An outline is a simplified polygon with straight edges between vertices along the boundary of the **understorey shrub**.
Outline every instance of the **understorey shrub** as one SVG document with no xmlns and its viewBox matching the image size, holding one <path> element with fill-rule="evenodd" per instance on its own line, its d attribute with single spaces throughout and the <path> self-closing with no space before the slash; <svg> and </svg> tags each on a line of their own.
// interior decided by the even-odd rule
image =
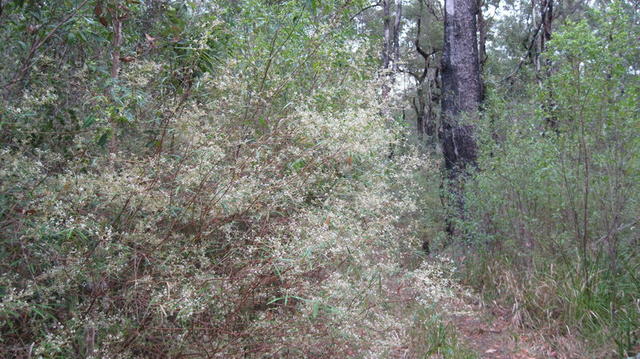
<svg viewBox="0 0 640 359">
<path fill-rule="evenodd" d="M 491 300 L 511 309 L 515 322 L 528 327 L 543 328 L 556 337 L 555 345 L 570 357 L 612 357 L 635 355 L 640 339 L 640 282 L 638 277 L 640 192 L 640 121 L 638 104 L 640 100 L 640 79 L 638 75 L 638 50 L 633 41 L 639 34 L 637 25 L 617 5 L 604 12 L 593 12 L 588 20 L 567 25 L 555 34 L 545 55 L 550 65 L 548 78 L 532 91 L 532 102 L 515 105 L 500 101 L 496 94 L 491 107 L 496 118 L 483 128 L 484 148 L 477 175 L 468 183 L 468 219 L 465 228 L 481 254 L 471 258 L 466 267 L 466 280 L 478 288 Z M 578 339 L 583 345 L 571 348 L 563 346 L 567 337 Z"/>
<path fill-rule="evenodd" d="M 454 286 L 450 278 L 452 263 L 420 264 L 421 227 L 413 219 L 426 210 L 417 205 L 424 188 L 413 183 L 433 171 L 432 161 L 401 140 L 402 126 L 384 114 L 385 102 L 379 100 L 380 81 L 363 78 L 356 69 L 366 65 L 365 51 L 343 60 L 352 44 L 343 44 L 342 51 L 325 52 L 319 59 L 334 60 L 341 66 L 326 74 L 324 87 L 291 86 L 291 74 L 273 73 L 263 92 L 252 92 L 255 85 L 246 70 L 250 60 L 229 59 L 215 74 L 201 74 L 188 99 L 168 100 L 165 108 L 172 115 L 162 123 L 137 124 L 131 135 L 121 126 L 117 152 L 92 148 L 99 133 L 76 133 L 65 152 L 46 144 L 41 150 L 28 141 L 28 128 L 13 129 L 18 135 L 4 145 L 0 162 L 1 224 L 0 281 L 0 355 L 6 357 L 74 358 L 192 357 L 385 357 L 410 350 L 418 355 L 428 349 L 416 338 L 432 332 L 431 325 L 409 315 L 451 295 Z M 152 62 L 125 70 L 121 78 L 146 83 Z M 277 91 L 288 86 L 286 103 Z M 145 151 L 131 151 L 146 143 L 152 143 Z M 409 269 L 402 261 L 407 257 L 414 258 Z M 69 152 L 94 154 L 89 156 L 69 156 Z"/>
</svg>

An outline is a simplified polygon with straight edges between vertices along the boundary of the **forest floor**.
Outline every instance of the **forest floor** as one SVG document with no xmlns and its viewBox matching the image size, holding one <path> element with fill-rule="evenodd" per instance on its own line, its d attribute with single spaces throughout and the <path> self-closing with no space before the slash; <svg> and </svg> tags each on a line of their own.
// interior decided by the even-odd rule
<svg viewBox="0 0 640 359">
<path fill-rule="evenodd" d="M 453 298 L 446 304 L 448 313 L 445 317 L 446 322 L 455 329 L 460 340 L 469 349 L 477 354 L 478 358 L 487 359 L 532 359 L 555 358 L 556 354 L 541 347 L 532 336 L 515 327 L 503 313 L 499 313 L 499 309 L 492 309 L 483 305 L 469 297 L 461 297 Z"/>
<path fill-rule="evenodd" d="M 393 297 L 407 308 L 419 307 L 417 300 L 423 292 L 443 286 L 450 288 L 447 294 L 434 301 L 436 314 L 450 331 L 454 350 L 451 355 L 445 355 L 437 349 L 438 345 L 432 342 L 426 351 L 419 350 L 413 351 L 404 346 L 398 346 L 391 357 L 396 358 L 408 358 L 419 357 L 425 353 L 431 358 L 453 358 L 500 359 L 565 359 L 569 357 L 555 352 L 545 340 L 545 334 L 539 331 L 527 330 L 518 326 L 509 310 L 483 302 L 479 295 L 463 285 L 451 273 L 446 276 L 451 281 L 425 280 L 426 286 L 418 281 L 402 279 L 406 274 L 391 278 L 386 289 L 386 296 Z M 426 259 L 421 267 L 431 268 L 427 273 L 438 273 L 439 268 L 442 272 L 449 273 L 448 268 L 442 264 L 455 262 L 447 256 L 439 257 Z M 412 313 L 410 309 L 396 313 L 398 322 L 406 321 L 404 317 Z"/>
<path fill-rule="evenodd" d="M 522 329 L 515 324 L 508 310 L 492 305 L 487 305 L 474 293 L 460 286 L 455 294 L 442 302 L 442 315 L 447 325 L 454 329 L 460 342 L 468 349 L 473 352 L 481 359 L 552 359 L 564 357 L 557 353 L 542 340 L 542 334 Z"/>
</svg>

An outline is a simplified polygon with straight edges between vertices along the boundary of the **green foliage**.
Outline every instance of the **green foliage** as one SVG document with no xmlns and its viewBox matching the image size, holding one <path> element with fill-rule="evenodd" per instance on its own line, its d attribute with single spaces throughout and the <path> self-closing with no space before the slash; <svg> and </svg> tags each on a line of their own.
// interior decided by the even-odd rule
<svg viewBox="0 0 640 359">
<path fill-rule="evenodd" d="M 432 172 L 430 160 L 399 140 L 403 129 L 384 115 L 386 103 L 379 98 L 368 42 L 357 34 L 350 19 L 362 2 L 318 1 L 219 1 L 64 1 L 55 8 L 39 2 L 13 2 L 0 17 L 2 42 L 0 162 L 0 356 L 59 358 L 86 357 L 334 357 L 355 356 L 386 357 L 407 347 L 430 330 L 430 321 L 411 333 L 403 329 L 414 324 L 407 310 L 420 310 L 451 294 L 450 282 L 434 265 L 420 264 L 418 224 L 410 220 L 424 210 L 417 205 L 422 187 L 411 182 Z M 116 47 L 114 23 L 119 18 L 123 24 L 121 44 Z M 41 27 L 35 34 L 22 31 L 34 18 Z M 414 257 L 412 269 L 403 268 L 399 258 Z M 448 332 L 438 333 L 438 342 L 446 343 Z M 426 355 L 423 346 L 415 345 L 415 355 Z M 28 49 L 46 39 L 31 56 Z M 111 57 L 119 50 L 119 63 Z"/>
<path fill-rule="evenodd" d="M 387 97 L 376 79 L 381 24 L 379 7 L 360 13 L 369 4 L 361 0 L 206 1 L 58 0 L 0 1 L 0 357 L 72 358 L 77 357 L 409 357 L 472 358 L 450 325 L 434 314 L 436 304 L 454 294 L 453 263 L 434 255 L 427 261 L 418 249 L 425 240 L 436 250 L 450 243 L 440 231 L 447 208 L 442 209 L 441 177 L 428 156 L 409 143 L 393 90 Z M 464 278 L 494 302 L 513 309 L 514 322 L 547 331 L 561 350 L 562 338 L 576 335 L 586 344 L 581 356 L 630 355 L 640 340 L 638 214 L 640 210 L 640 59 L 638 17 L 635 5 L 621 1 L 596 11 L 579 2 L 572 13 L 558 3 L 554 26 L 565 20 L 567 25 L 555 32 L 540 63 L 549 66 L 536 73 L 528 65 L 530 1 L 507 1 L 508 14 L 486 20 L 499 26 L 487 33 L 492 53 L 484 71 L 490 95 L 479 130 L 482 149 L 479 170 L 466 185 L 467 216 L 458 226 L 477 252 L 466 262 Z M 441 10 L 436 2 L 405 3 L 399 67 L 419 78 L 426 59 L 414 56 L 417 18 L 421 18 L 420 46 L 431 54 L 426 79 L 409 97 L 424 96 L 432 121 L 438 116 L 438 65 L 442 47 Z M 499 5 L 489 0 L 484 15 Z M 406 85 L 396 77 L 395 88 Z"/>
<path fill-rule="evenodd" d="M 604 12 L 593 11 L 591 19 L 569 24 L 556 33 L 545 56 L 551 61 L 550 75 L 540 87 L 532 88 L 531 102 L 513 105 L 494 100 L 490 112 L 495 118 L 483 131 L 484 145 L 481 170 L 468 185 L 469 194 L 466 200 L 471 216 L 465 228 L 484 250 L 469 266 L 468 280 L 483 290 L 489 297 L 511 306 L 522 324 L 555 329 L 555 334 L 566 335 L 564 328 L 577 332 L 590 343 L 591 355 L 602 356 L 608 350 L 623 355 L 635 347 L 640 339 L 638 296 L 640 285 L 637 276 L 639 254 L 637 238 L 640 207 L 640 115 L 640 77 L 638 73 L 638 49 L 634 41 L 640 33 L 637 26 L 619 4 Z"/>
</svg>

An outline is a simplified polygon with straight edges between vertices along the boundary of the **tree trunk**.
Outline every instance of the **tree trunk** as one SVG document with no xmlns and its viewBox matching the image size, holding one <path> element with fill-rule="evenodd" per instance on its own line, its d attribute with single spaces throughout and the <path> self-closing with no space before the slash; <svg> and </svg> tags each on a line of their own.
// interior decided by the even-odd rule
<svg viewBox="0 0 640 359">
<path fill-rule="evenodd" d="M 416 96 L 419 102 L 413 101 L 417 119 L 417 128 L 419 140 L 423 140 L 425 134 L 430 137 L 435 134 L 436 125 L 433 111 L 434 103 L 438 101 L 434 97 L 434 89 L 439 89 L 438 82 L 438 67 L 431 67 L 431 56 L 436 54 L 436 50 L 427 51 L 421 47 L 420 43 L 421 27 L 421 18 L 418 18 L 417 24 L 416 38 L 414 42 L 415 48 L 418 54 L 424 58 L 424 67 L 420 75 L 412 73 L 417 83 Z M 422 3 L 420 3 L 420 10 L 422 13 Z"/>
<path fill-rule="evenodd" d="M 449 177 L 449 191 L 452 196 L 453 204 L 451 208 L 455 212 L 447 221 L 447 232 L 451 235 L 458 235 L 458 231 L 454 224 L 454 218 L 463 219 L 464 215 L 463 184 L 468 170 L 476 165 L 477 157 L 477 145 L 475 135 L 475 124 L 477 120 L 482 94 L 479 63 L 476 19 L 478 7 L 478 0 L 445 0 L 444 51 L 442 61 L 442 95 L 441 99 L 442 115 L 442 126 L 439 133 L 445 162 L 445 167 Z"/>
<path fill-rule="evenodd" d="M 541 6 L 541 17 L 542 25 L 541 44 L 541 48 L 543 52 L 546 47 L 546 43 L 551 40 L 552 32 L 553 10 L 553 0 L 543 0 Z"/>
<path fill-rule="evenodd" d="M 542 0 L 541 7 L 541 25 L 540 44 L 541 52 L 546 50 L 547 43 L 551 40 L 552 34 L 553 10 L 553 0 Z M 547 57 L 544 64 L 544 74 L 542 75 L 545 79 L 550 76 L 551 66 L 551 60 Z M 547 107 L 553 107 L 549 105 L 553 102 L 553 97 L 551 94 Z M 556 124 L 556 120 L 550 120 L 550 122 L 555 130 Z"/>
<path fill-rule="evenodd" d="M 451 179 L 457 179 L 464 174 L 469 166 L 475 165 L 477 158 L 477 145 L 474 135 L 475 121 L 478 116 L 479 107 L 481 100 L 481 85 L 479 65 L 476 21 L 477 7 L 477 0 L 445 0 L 445 16 L 444 49 L 442 64 L 442 96 L 441 101 L 443 120 L 441 135 L 445 165 Z"/>
<path fill-rule="evenodd" d="M 479 0 L 478 3 L 477 20 L 478 32 L 479 70 L 481 78 L 484 76 L 484 71 L 485 65 L 487 58 L 486 48 L 487 32 L 487 23 L 484 17 L 483 13 L 482 8 L 484 4 L 484 0 Z M 484 81 L 481 80 L 481 96 L 481 100 L 484 101 L 485 92 Z"/>
<path fill-rule="evenodd" d="M 383 25 L 384 29 L 383 40 L 382 65 L 383 69 L 388 69 L 391 61 L 392 44 L 391 35 L 391 27 L 392 27 L 390 11 L 391 3 L 392 0 L 384 0 L 382 4 L 383 6 Z"/>
<path fill-rule="evenodd" d="M 552 34 L 553 10 L 553 0 L 541 0 L 540 5 L 540 27 L 537 52 L 535 58 L 535 62 L 538 82 L 541 87 L 544 81 L 550 76 L 551 66 L 551 61 L 547 58 L 543 65 L 541 59 L 542 54 L 546 49 L 547 43 L 551 40 Z M 544 100 L 543 98 L 542 108 L 547 115 L 544 119 L 546 127 L 556 133 L 558 132 L 558 125 L 557 120 L 550 112 L 555 106 L 553 93 L 551 91 Z"/>
<path fill-rule="evenodd" d="M 120 59 L 121 55 L 120 48 L 122 44 L 122 19 L 118 8 L 114 7 L 112 11 L 112 24 L 113 33 L 111 55 L 111 79 L 112 83 L 109 87 L 109 91 L 114 102 L 116 96 L 114 87 L 118 79 L 121 65 Z M 117 122 L 115 118 L 110 119 L 112 132 L 109 144 L 109 153 L 116 153 L 118 149 L 117 127 Z"/>
<path fill-rule="evenodd" d="M 542 70 L 543 65 L 540 58 L 541 54 L 545 51 L 547 42 L 551 40 L 552 32 L 553 10 L 553 0 L 540 0 L 539 4 L 540 18 L 538 36 L 536 40 L 536 51 L 534 55 L 534 63 L 538 77 L 538 81 L 542 82 L 544 77 L 546 77 Z M 532 3 L 532 16 L 535 20 L 535 0 Z"/>
</svg>

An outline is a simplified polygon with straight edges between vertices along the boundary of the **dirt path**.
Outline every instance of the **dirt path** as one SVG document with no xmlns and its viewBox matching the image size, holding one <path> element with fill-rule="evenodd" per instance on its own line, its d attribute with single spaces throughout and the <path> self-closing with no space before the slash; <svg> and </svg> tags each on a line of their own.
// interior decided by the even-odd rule
<svg viewBox="0 0 640 359">
<path fill-rule="evenodd" d="M 467 347 L 477 353 L 478 357 L 484 359 L 539 359 L 556 358 L 555 353 L 537 346 L 527 334 L 514 329 L 505 317 L 497 313 L 492 313 L 486 308 L 476 303 L 471 303 L 469 298 L 460 297 L 452 300 L 448 304 L 450 313 L 446 318 L 447 322 L 457 330 L 459 338 Z"/>
</svg>

